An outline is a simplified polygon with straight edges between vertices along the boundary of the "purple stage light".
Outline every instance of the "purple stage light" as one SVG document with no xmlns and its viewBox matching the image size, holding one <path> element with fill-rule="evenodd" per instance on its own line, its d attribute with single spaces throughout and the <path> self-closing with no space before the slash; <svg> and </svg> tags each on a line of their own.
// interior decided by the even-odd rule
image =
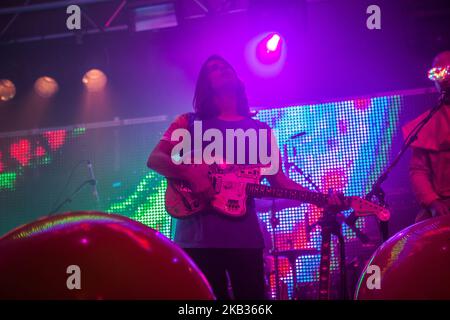
<svg viewBox="0 0 450 320">
<path fill-rule="evenodd" d="M 288 48 L 286 40 L 283 36 L 274 30 L 256 35 L 250 39 L 245 49 L 245 54 L 247 63 L 251 71 L 261 77 L 268 78 L 277 76 L 283 69 L 286 60 Z"/>
<path fill-rule="evenodd" d="M 267 52 L 272 52 L 277 50 L 281 39 L 279 35 L 277 34 L 273 34 L 267 42 L 266 46 L 267 50 Z"/>
<path fill-rule="evenodd" d="M 272 33 L 267 35 L 264 39 L 260 41 L 256 49 L 256 55 L 259 61 L 264 64 L 272 64 L 276 62 L 280 59 L 281 55 L 282 47 L 282 40 L 280 35 L 276 33 Z"/>
</svg>

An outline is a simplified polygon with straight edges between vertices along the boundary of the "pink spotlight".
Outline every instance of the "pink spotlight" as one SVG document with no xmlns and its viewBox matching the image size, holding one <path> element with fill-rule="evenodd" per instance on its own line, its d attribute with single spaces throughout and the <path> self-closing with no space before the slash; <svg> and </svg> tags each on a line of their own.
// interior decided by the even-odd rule
<svg viewBox="0 0 450 320">
<path fill-rule="evenodd" d="M 276 33 L 271 33 L 261 40 L 258 45 L 256 51 L 256 55 L 259 61 L 265 64 L 272 64 L 276 62 L 280 59 L 281 55 L 282 45 L 282 39 L 280 35 Z"/>
<path fill-rule="evenodd" d="M 268 52 L 275 51 L 276 51 L 280 42 L 281 38 L 278 34 L 273 34 L 267 42 L 266 47 Z"/>
</svg>

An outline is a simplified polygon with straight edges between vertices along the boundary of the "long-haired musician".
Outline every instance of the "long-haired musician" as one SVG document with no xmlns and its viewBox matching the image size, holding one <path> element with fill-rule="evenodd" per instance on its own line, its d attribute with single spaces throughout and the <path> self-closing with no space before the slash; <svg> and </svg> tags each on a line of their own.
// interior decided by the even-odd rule
<svg viewBox="0 0 450 320">
<path fill-rule="evenodd" d="M 253 201 L 248 200 L 247 211 L 243 217 L 230 217 L 217 213 L 213 209 L 178 220 L 176 225 L 175 242 L 189 254 L 203 272 L 210 283 L 217 299 L 229 299 L 227 284 L 227 273 L 231 283 L 234 299 L 265 299 L 264 283 L 263 254 L 264 243 Z M 182 114 L 171 124 L 149 156 L 147 166 L 168 178 L 184 180 L 188 183 L 193 192 L 204 198 L 211 198 L 214 192 L 208 173 L 208 165 L 173 164 L 171 152 L 176 142 L 171 139 L 173 132 L 181 127 L 193 133 L 193 121 L 201 121 L 203 130 L 217 129 L 225 136 L 228 129 L 256 130 L 263 129 L 271 130 L 268 125 L 252 118 L 243 84 L 230 64 L 220 56 L 214 55 L 207 59 L 201 68 L 196 85 L 193 103 L 194 112 Z M 272 186 L 295 189 L 304 189 L 302 186 L 289 179 L 283 172 L 280 164 L 276 173 L 266 177 Z M 339 198 L 335 195 L 329 199 L 329 205 L 341 205 Z M 238 152 L 249 152 L 250 145 L 246 144 L 244 150 L 234 150 Z M 247 153 L 245 160 L 249 158 Z"/>
</svg>

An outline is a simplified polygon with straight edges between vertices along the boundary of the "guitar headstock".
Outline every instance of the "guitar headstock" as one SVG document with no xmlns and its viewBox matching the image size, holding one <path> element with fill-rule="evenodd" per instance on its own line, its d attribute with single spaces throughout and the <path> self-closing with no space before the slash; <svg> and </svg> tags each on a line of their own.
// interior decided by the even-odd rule
<svg viewBox="0 0 450 320">
<path fill-rule="evenodd" d="M 361 216 L 376 215 L 380 221 L 388 221 L 390 218 L 390 211 L 386 208 L 385 208 L 367 200 L 363 199 L 359 197 L 354 196 L 350 198 L 350 206 L 354 211 L 356 216 Z"/>
</svg>

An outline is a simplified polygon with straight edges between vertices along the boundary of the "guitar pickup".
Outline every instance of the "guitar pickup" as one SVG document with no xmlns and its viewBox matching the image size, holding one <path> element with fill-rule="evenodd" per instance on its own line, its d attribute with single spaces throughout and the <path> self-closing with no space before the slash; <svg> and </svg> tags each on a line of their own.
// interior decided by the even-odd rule
<svg viewBox="0 0 450 320">
<path fill-rule="evenodd" d="M 234 210 L 239 209 L 239 201 L 230 199 L 230 200 L 227 201 L 227 207 L 230 209 Z"/>
</svg>

